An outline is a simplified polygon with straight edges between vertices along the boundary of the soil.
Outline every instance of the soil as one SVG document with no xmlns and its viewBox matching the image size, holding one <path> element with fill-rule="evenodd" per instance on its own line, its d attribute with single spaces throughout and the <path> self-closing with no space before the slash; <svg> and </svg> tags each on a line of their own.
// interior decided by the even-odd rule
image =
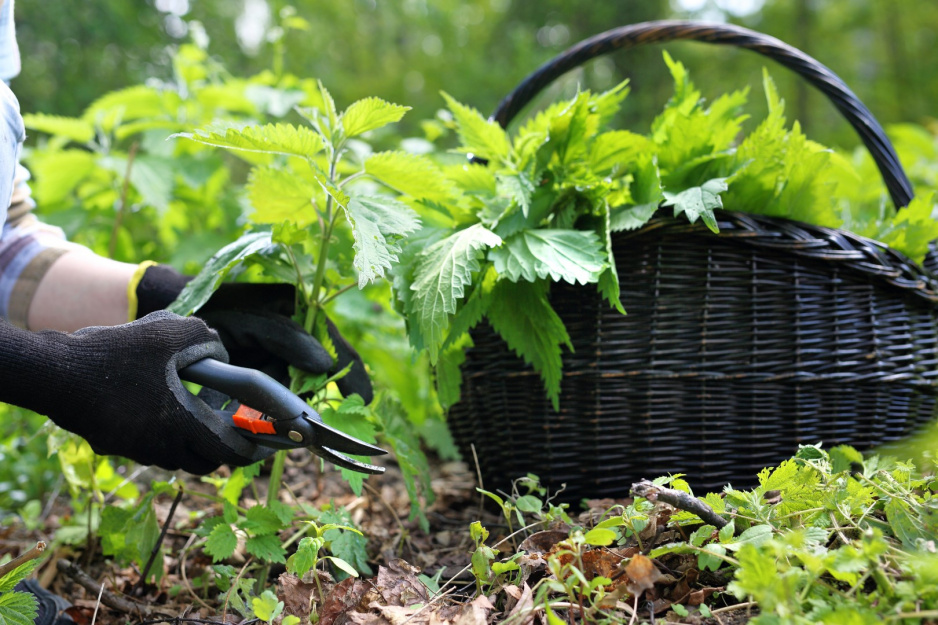
<svg viewBox="0 0 938 625">
<path fill-rule="evenodd" d="M 431 461 L 435 501 L 426 511 L 430 532 L 423 532 L 417 520 L 409 519 L 410 501 L 398 468 L 390 461 L 385 475 L 369 477 L 360 496 L 356 496 L 336 470 L 321 471 L 306 451 L 293 451 L 285 472 L 284 502 L 345 507 L 369 541 L 368 550 L 375 576 L 369 579 L 350 579 L 337 583 L 325 572 L 317 580 L 288 575 L 282 565 L 272 567 L 268 585 L 286 605 L 286 612 L 304 617 L 315 604 L 320 625 L 370 624 L 432 624 L 547 623 L 543 609 L 532 604 L 531 586 L 546 573 L 532 570 L 521 585 L 490 589 L 489 596 L 477 596 L 475 580 L 470 571 L 470 524 L 477 520 L 492 533 L 485 544 L 496 545 L 509 533 L 503 518 L 485 506 L 473 472 L 464 463 Z M 41 584 L 74 605 L 68 613 L 79 624 L 170 623 L 246 623 L 250 621 L 219 601 L 216 593 L 193 589 L 191 582 L 213 563 L 202 551 L 188 549 L 197 537 L 192 532 L 201 513 L 221 514 L 221 505 L 201 497 L 186 495 L 178 503 L 164 541 L 164 575 L 158 585 L 140 585 L 141 572 L 134 567 L 120 567 L 102 556 L 100 551 L 57 546 L 36 573 Z M 709 619 L 692 606 L 683 618 L 670 609 L 672 597 L 686 575 L 674 572 L 649 584 L 634 622 L 743 623 L 753 615 L 751 607 L 729 605 Z M 67 494 L 52 502 L 42 528 L 30 531 L 18 525 L 6 527 L 0 535 L 0 552 L 15 556 L 31 548 L 37 540 L 50 541 L 69 513 Z M 583 523 L 603 513 L 617 501 L 590 501 L 590 510 L 570 512 Z M 416 575 L 439 576 L 444 594 L 433 598 Z M 725 587 L 726 578 L 698 579 L 693 588 L 710 589 L 704 598 Z M 174 502 L 168 494 L 156 500 L 157 516 L 162 528 Z M 143 485 L 173 477 L 150 467 L 136 478 Z M 179 475 L 188 489 L 214 493 L 214 487 L 191 476 Z M 610 549 L 597 561 L 612 559 L 617 565 L 636 552 Z M 99 599 L 97 583 L 111 596 L 129 601 L 118 609 Z M 624 623 L 631 620 L 632 595 L 626 593 L 619 602 Z M 569 623 L 581 622 L 575 605 L 561 614 Z M 249 556 L 240 550 L 227 563 L 242 567 Z M 565 537 L 566 528 L 559 527 L 547 547 Z M 265 475 L 257 479 L 259 498 L 264 499 Z M 513 547 L 505 540 L 502 555 L 513 555 Z M 82 585 L 82 572 L 92 583 Z M 257 502 L 243 501 L 247 508 Z M 610 574 L 597 568 L 595 574 Z"/>
</svg>

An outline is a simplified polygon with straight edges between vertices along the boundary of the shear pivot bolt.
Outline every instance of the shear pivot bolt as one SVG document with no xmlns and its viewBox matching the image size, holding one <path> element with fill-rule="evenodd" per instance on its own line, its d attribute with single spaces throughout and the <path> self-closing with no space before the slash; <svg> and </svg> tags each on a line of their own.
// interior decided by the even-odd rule
<svg viewBox="0 0 938 625">
<path fill-rule="evenodd" d="M 303 437 L 301 433 L 292 429 L 288 434 L 288 437 L 293 441 L 299 443 L 303 441 Z"/>
</svg>

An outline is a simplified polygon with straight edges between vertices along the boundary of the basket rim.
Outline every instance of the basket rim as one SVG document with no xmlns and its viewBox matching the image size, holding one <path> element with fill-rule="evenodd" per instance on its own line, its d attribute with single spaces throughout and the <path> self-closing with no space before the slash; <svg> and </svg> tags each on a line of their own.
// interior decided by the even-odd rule
<svg viewBox="0 0 938 625">
<path fill-rule="evenodd" d="M 711 232 L 702 222 L 691 223 L 665 214 L 660 210 L 640 229 L 613 233 L 618 238 L 627 239 L 645 235 L 653 231 L 666 231 L 686 236 L 720 238 L 747 246 L 832 264 L 886 283 L 932 304 L 938 303 L 938 279 L 913 260 L 883 243 L 846 230 L 814 225 L 786 218 L 746 213 L 718 208 L 715 212 L 720 233 Z"/>
</svg>

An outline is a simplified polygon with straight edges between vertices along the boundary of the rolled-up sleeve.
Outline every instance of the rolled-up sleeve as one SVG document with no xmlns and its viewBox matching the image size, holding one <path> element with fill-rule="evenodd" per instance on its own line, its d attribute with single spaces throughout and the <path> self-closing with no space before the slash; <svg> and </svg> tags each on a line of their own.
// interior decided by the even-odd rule
<svg viewBox="0 0 938 625">
<path fill-rule="evenodd" d="M 5 81 L 14 77 L 19 71 L 20 61 L 13 23 L 13 0 L 0 0 L 0 95 L 0 223 L 2 227 L 0 234 L 0 316 L 22 327 L 26 327 L 29 306 L 39 282 L 53 262 L 70 249 L 84 249 L 67 242 L 61 230 L 39 222 L 32 213 L 35 204 L 30 196 L 29 173 L 19 163 L 20 150 L 25 139 L 25 129 L 17 99 Z"/>
</svg>

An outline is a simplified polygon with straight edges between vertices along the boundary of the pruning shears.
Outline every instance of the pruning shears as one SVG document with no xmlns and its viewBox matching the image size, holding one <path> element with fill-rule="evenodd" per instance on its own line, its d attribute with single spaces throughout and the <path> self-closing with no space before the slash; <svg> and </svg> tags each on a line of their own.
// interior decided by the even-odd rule
<svg viewBox="0 0 938 625">
<path fill-rule="evenodd" d="M 385 450 L 348 435 L 324 423 L 318 413 L 308 406 L 306 402 L 267 374 L 256 370 L 227 364 L 212 358 L 205 358 L 179 370 L 179 378 L 216 390 L 241 403 L 235 411 L 221 410 L 215 411 L 231 422 L 241 435 L 264 446 L 277 449 L 307 448 L 313 453 L 340 467 L 361 473 L 380 474 L 384 472 L 384 467 L 364 463 L 344 455 L 349 454 L 370 456 L 387 454 Z"/>
</svg>

